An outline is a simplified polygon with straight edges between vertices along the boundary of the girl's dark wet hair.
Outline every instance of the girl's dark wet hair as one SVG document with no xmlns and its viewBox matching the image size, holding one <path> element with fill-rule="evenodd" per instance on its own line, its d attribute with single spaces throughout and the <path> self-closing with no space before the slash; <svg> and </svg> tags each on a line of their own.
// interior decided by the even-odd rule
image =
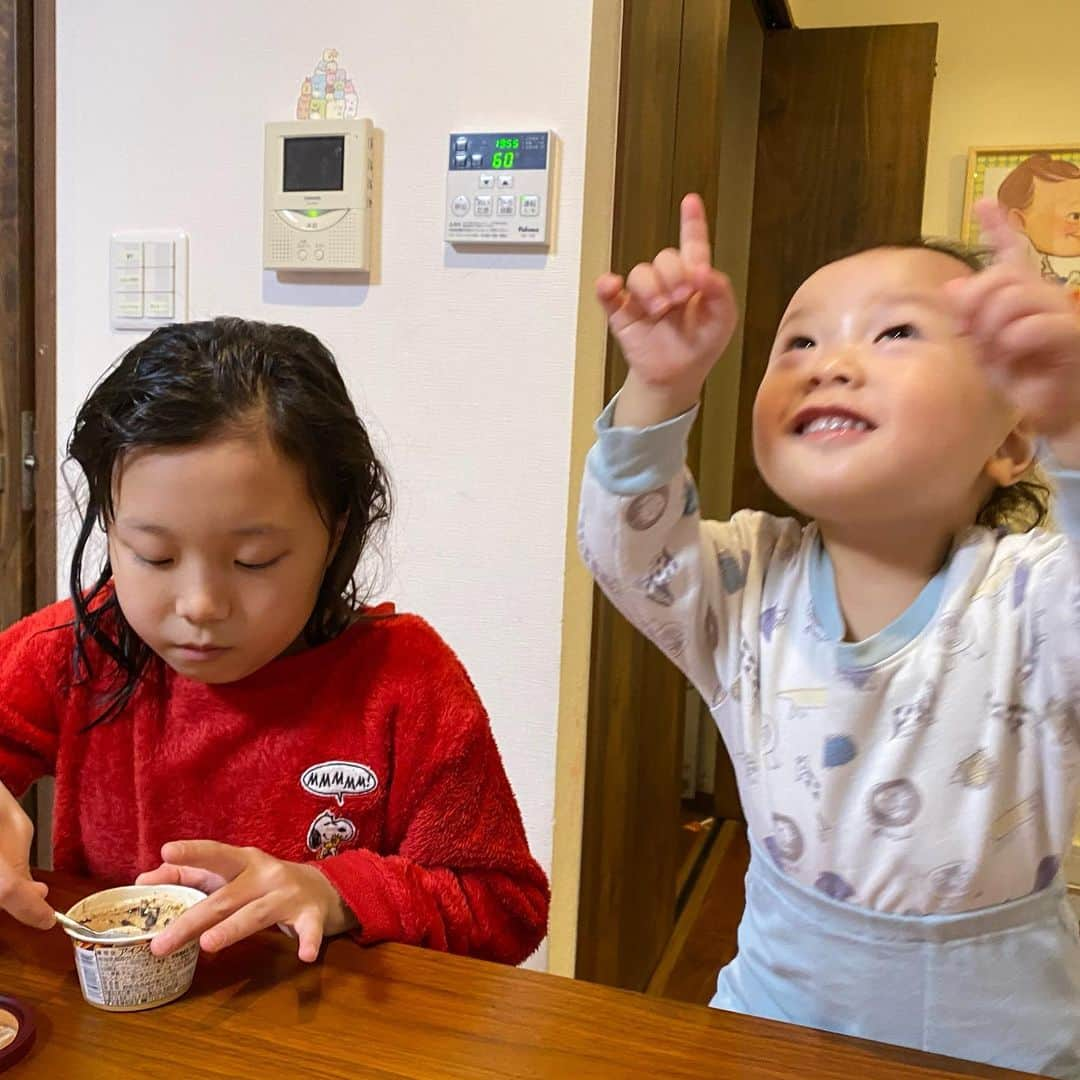
<svg viewBox="0 0 1080 1080">
<path fill-rule="evenodd" d="M 356 576 L 358 565 L 374 533 L 388 522 L 392 504 L 388 477 L 358 416 L 333 356 L 313 334 L 295 327 L 220 317 L 211 321 L 164 326 L 128 351 L 92 391 L 78 413 L 67 453 L 85 475 L 86 503 L 71 564 L 70 587 L 75 609 L 76 680 L 95 678 L 89 645 L 92 641 L 112 663 L 102 712 L 90 726 L 121 714 L 149 667 L 162 662 L 128 625 L 111 588 L 112 569 L 107 555 L 89 583 L 84 578 L 87 546 L 97 528 L 106 528 L 114 516 L 113 485 L 124 456 L 134 450 L 195 445 L 208 440 L 264 427 L 276 449 L 305 469 L 313 498 L 331 534 L 343 522 L 340 544 L 327 570 L 303 637 L 311 647 L 333 639 L 357 617 L 365 598 Z"/>
<path fill-rule="evenodd" d="M 1037 465 L 1032 465 L 1019 480 L 1009 486 L 997 486 L 979 512 L 975 523 L 991 528 L 1020 533 L 1029 531 L 1046 523 L 1049 517 L 1050 489 Z M 987 249 L 940 238 L 916 238 L 911 240 L 864 245 L 837 254 L 830 262 L 846 257 L 877 249 L 925 250 L 939 253 L 959 261 L 974 272 L 980 272 L 991 264 L 991 252 Z"/>
</svg>

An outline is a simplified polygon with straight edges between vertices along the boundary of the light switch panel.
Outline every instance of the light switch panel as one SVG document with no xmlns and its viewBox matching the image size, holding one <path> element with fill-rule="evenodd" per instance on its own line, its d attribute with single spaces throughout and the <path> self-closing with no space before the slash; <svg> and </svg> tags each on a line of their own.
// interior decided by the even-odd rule
<svg viewBox="0 0 1080 1080">
<path fill-rule="evenodd" d="M 109 285 L 111 327 L 117 330 L 147 330 L 175 321 L 186 321 L 188 317 L 188 235 L 181 229 L 145 229 L 114 232 L 110 240 Z"/>
</svg>

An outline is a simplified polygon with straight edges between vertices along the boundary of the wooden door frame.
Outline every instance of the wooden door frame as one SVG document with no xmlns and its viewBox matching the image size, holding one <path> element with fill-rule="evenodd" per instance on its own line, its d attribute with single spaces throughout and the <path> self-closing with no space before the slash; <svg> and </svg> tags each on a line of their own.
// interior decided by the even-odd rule
<svg viewBox="0 0 1080 1080">
<path fill-rule="evenodd" d="M 682 715 L 684 677 L 615 611 L 597 590 L 593 610 L 575 971 L 578 977 L 643 990 L 674 924 L 679 900 L 674 845 L 665 850 L 650 819 L 668 812 L 657 805 L 673 796 L 671 829 L 677 829 L 678 777 L 683 723 L 668 724 L 658 741 L 649 727 L 649 716 L 661 709 Z M 611 264 L 621 272 L 677 239 L 679 201 L 685 191 L 700 191 L 712 215 L 719 202 L 717 167 L 725 98 L 728 35 L 732 0 L 687 0 L 659 5 L 649 0 L 626 0 L 623 12 Z M 785 0 L 749 0 L 762 26 L 791 26 Z M 621 386 L 626 368 L 616 348 L 609 343 L 604 376 L 605 401 Z M 634 875 L 636 844 L 657 858 L 645 879 Z M 688 459 L 695 472 L 702 445 L 701 424 L 692 433 Z M 715 403 L 705 402 L 702 413 L 712 417 L 704 427 L 715 426 Z M 734 428 L 729 422 L 730 452 L 734 451 Z"/>
<path fill-rule="evenodd" d="M 58 483 L 56 433 L 56 92 L 56 0 L 33 0 L 34 132 L 34 200 L 35 362 L 34 366 L 35 448 L 36 459 L 34 528 L 35 544 L 35 595 L 38 608 L 52 602 L 57 598 L 57 491 Z"/>
</svg>

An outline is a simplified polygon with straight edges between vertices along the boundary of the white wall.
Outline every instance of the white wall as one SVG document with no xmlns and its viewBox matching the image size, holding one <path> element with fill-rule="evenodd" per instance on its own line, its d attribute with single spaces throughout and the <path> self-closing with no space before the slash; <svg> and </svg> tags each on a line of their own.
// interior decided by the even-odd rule
<svg viewBox="0 0 1080 1080">
<path fill-rule="evenodd" d="M 191 318 L 227 313 L 305 325 L 333 348 L 391 469 L 398 497 L 388 597 L 430 619 L 460 654 L 486 701 L 536 856 L 550 868 L 579 275 L 592 0 L 500 1 L 495 6 L 470 0 L 354 0 L 326 12 L 279 0 L 58 0 L 58 422 L 62 439 L 89 385 L 134 337 L 109 331 L 106 246 L 111 229 L 176 225 L 189 231 Z M 371 287 L 281 284 L 261 269 L 263 123 L 293 117 L 300 82 L 327 46 L 336 48 L 357 85 L 361 111 L 385 133 L 384 204 L 380 268 Z M 441 238 L 447 137 L 452 129 L 553 127 L 564 144 L 557 243 L 550 257 L 448 255 Z"/>
</svg>

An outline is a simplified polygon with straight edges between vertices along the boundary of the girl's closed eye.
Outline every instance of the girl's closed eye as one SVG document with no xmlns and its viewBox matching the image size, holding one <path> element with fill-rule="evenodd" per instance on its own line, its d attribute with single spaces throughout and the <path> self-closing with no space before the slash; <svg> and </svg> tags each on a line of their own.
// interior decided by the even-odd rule
<svg viewBox="0 0 1080 1080">
<path fill-rule="evenodd" d="M 287 553 L 283 553 L 268 560 L 257 561 L 257 560 L 248 561 L 236 559 L 236 566 L 242 569 L 254 571 L 265 570 L 277 565 L 286 557 Z"/>
<path fill-rule="evenodd" d="M 140 564 L 156 568 L 163 568 L 172 564 L 173 558 L 164 558 L 154 559 L 141 555 L 137 552 L 133 552 L 135 560 Z"/>
</svg>

